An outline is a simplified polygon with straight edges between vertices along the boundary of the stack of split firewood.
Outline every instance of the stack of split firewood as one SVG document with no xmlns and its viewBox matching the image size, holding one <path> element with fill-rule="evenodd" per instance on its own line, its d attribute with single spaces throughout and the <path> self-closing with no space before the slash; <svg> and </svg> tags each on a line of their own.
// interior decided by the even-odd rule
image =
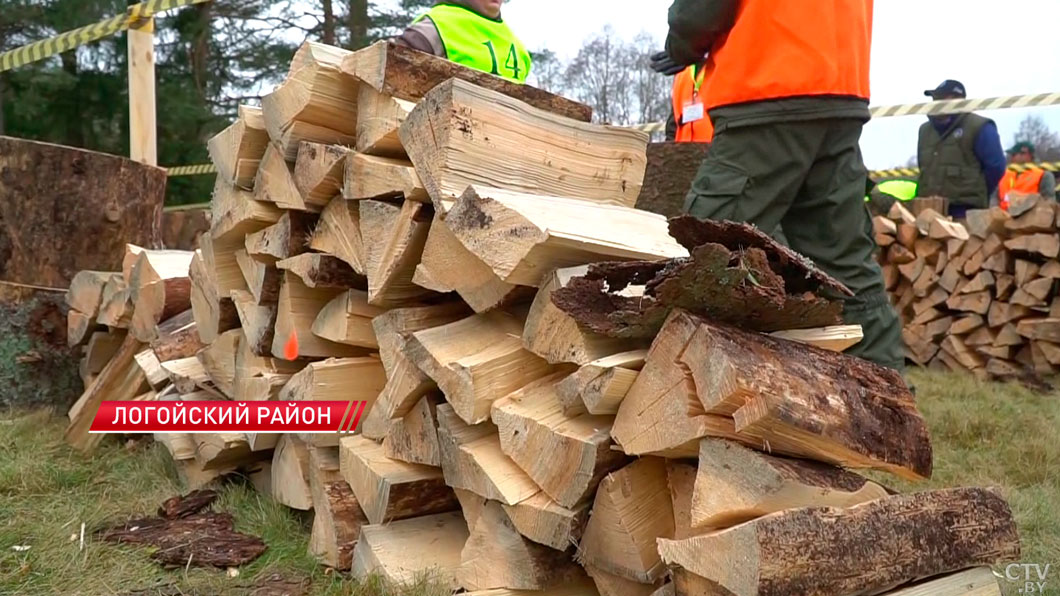
<svg viewBox="0 0 1060 596">
<path fill-rule="evenodd" d="M 1060 242 L 1057 203 L 1043 199 L 1038 195 L 1013 196 L 1008 213 L 998 208 L 969 211 L 963 223 L 947 220 L 934 209 L 914 204 L 913 213 L 897 203 L 887 217 L 876 216 L 874 225 L 885 281 L 903 321 L 903 334 L 909 359 L 918 364 L 970 372 L 984 378 L 1027 378 L 1055 374 L 1060 368 L 1060 303 L 1055 290 L 1060 274 Z"/>
<path fill-rule="evenodd" d="M 315 512 L 309 549 L 327 565 L 404 584 L 424 577 L 480 595 L 819 594 L 999 594 L 987 565 L 1018 557 L 1019 544 L 1009 507 L 993 490 L 966 489 L 899 495 L 848 470 L 871 468 L 913 479 L 931 476 L 932 455 L 927 429 L 899 375 L 840 353 L 861 338 L 860 329 L 840 326 L 842 285 L 749 226 L 665 218 L 633 208 L 644 176 L 646 134 L 592 123 L 586 106 L 382 42 L 355 54 L 311 43 L 300 49 L 287 81 L 209 143 L 219 174 L 213 201 L 213 227 L 193 256 L 184 255 L 173 285 L 156 261 L 171 254 L 131 250 L 129 275 L 108 277 L 134 294 L 131 320 L 144 326 L 91 382 L 79 405 L 81 418 L 99 401 L 155 390 L 154 399 L 351 400 L 369 403 L 357 435 L 158 435 L 193 483 L 236 470 L 248 471 L 260 489 L 290 507 Z M 189 328 L 197 335 L 184 344 L 174 338 Z"/>
</svg>

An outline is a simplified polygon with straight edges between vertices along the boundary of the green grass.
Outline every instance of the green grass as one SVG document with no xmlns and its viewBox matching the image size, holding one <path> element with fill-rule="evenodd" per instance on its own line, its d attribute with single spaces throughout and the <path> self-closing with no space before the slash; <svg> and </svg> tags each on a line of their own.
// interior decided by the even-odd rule
<svg viewBox="0 0 1060 596">
<path fill-rule="evenodd" d="M 166 571 L 152 562 L 144 549 L 97 543 L 87 535 L 94 527 L 135 516 L 152 515 L 161 501 L 182 491 L 167 453 L 158 445 L 128 447 L 109 440 L 94 456 L 86 457 L 71 451 L 61 442 L 65 419 L 40 412 L 28 415 L 0 414 L 0 596 L 69 594 L 97 596 L 151 590 L 142 594 L 234 595 L 252 593 L 254 587 L 273 575 L 310 584 L 309 594 L 327 596 L 441 595 L 441 591 L 422 586 L 400 591 L 387 588 L 375 580 L 356 585 L 343 575 L 327 572 L 306 553 L 310 519 L 259 496 L 246 483 L 236 482 L 224 487 L 216 509 L 233 512 L 238 530 L 262 537 L 270 550 L 231 579 L 223 571 L 196 569 Z M 930 482 L 913 484 L 873 475 L 903 492 L 953 486 L 999 486 L 1015 512 L 1023 544 L 1022 562 L 1053 564 L 1048 594 L 1060 594 L 1060 394 L 1038 395 L 1014 385 L 982 383 L 967 376 L 913 370 L 910 376 L 918 390 L 918 403 L 930 426 L 935 454 L 935 475 Z M 78 537 L 82 522 L 86 525 L 86 540 L 82 551 Z M 1015 585 L 1008 584 L 1006 594 L 1017 594 Z M 30 546 L 29 550 L 18 552 L 12 546 Z"/>
</svg>

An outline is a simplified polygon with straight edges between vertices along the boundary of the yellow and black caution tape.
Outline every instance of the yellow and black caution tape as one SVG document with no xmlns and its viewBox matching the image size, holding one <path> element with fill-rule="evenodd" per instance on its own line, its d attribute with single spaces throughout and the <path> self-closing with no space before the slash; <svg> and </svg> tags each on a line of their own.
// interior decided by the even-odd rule
<svg viewBox="0 0 1060 596">
<path fill-rule="evenodd" d="M 920 168 L 894 168 L 892 169 L 873 171 L 869 173 L 871 178 L 883 179 L 892 178 L 913 177 L 918 176 L 920 172 Z M 1060 172 L 1060 162 L 1041 162 L 1043 163 L 1025 164 L 1013 164 L 1008 166 L 1009 170 L 1020 172 L 1035 169 L 1040 169 L 1053 172 Z"/>
<path fill-rule="evenodd" d="M 167 168 L 167 176 L 171 177 L 194 176 L 212 174 L 218 172 L 213 164 L 200 164 L 198 165 L 180 166 Z"/>
<path fill-rule="evenodd" d="M 126 13 L 109 18 L 102 21 L 23 46 L 0 54 L 0 72 L 26 65 L 101 39 L 122 31 L 130 29 L 150 30 L 154 26 L 150 16 L 175 8 L 208 2 L 212 0 L 147 0 L 131 6 Z"/>
<path fill-rule="evenodd" d="M 976 111 L 1051 106 L 1060 105 L 1060 92 L 977 99 L 963 99 L 885 106 L 870 107 L 870 112 L 873 118 L 897 117 L 915 115 L 943 115 Z M 641 131 L 651 133 L 665 131 L 665 122 L 655 122 L 630 127 Z"/>
</svg>

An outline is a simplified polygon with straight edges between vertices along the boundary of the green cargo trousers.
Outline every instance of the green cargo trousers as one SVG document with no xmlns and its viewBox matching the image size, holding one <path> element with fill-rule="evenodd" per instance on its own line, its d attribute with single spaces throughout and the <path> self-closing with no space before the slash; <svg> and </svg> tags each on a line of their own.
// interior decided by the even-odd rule
<svg viewBox="0 0 1060 596">
<path fill-rule="evenodd" d="M 824 119 L 723 128 L 715 136 L 709 153 L 698 172 L 684 206 L 686 212 L 698 218 L 750 222 L 765 230 L 774 230 L 781 224 L 788 245 L 850 288 L 856 296 L 845 300 L 844 321 L 863 326 L 864 339 L 847 353 L 902 371 L 905 367 L 900 322 L 888 298 L 874 254 L 876 250 L 871 220 L 864 203 L 866 172 L 859 145 L 863 122 L 857 119 Z"/>
</svg>

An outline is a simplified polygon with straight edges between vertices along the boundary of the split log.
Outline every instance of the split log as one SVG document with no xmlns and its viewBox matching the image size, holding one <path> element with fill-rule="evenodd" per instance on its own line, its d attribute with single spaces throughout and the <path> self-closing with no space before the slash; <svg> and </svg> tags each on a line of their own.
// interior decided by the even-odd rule
<svg viewBox="0 0 1060 596">
<path fill-rule="evenodd" d="M 550 590 L 551 587 L 577 581 L 585 577 L 584 572 L 567 553 L 535 543 L 521 536 L 499 503 L 490 500 L 485 505 L 470 532 L 470 536 L 461 554 L 461 564 L 456 575 L 459 584 L 470 590 L 479 590 L 493 588 L 504 588 L 524 590 Z"/>
<path fill-rule="evenodd" d="M 932 239 L 947 240 L 951 239 L 964 240 L 969 240 L 969 234 L 966 228 L 959 223 L 940 219 L 936 219 L 930 222 L 929 235 Z"/>
<path fill-rule="evenodd" d="M 66 293 L 66 304 L 72 309 L 81 313 L 86 317 L 94 320 L 99 313 L 104 287 L 116 276 L 120 277 L 119 273 L 93 271 L 85 270 L 75 274 Z"/>
<path fill-rule="evenodd" d="M 230 296 L 236 309 L 245 337 L 245 341 L 255 355 L 262 356 L 273 356 L 273 347 L 275 343 L 275 327 L 278 316 L 278 305 L 258 305 L 249 291 L 233 291 Z M 305 321 L 306 317 L 300 320 Z"/>
<path fill-rule="evenodd" d="M 308 332 L 322 309 L 339 294 L 343 293 L 343 289 L 324 287 L 312 288 L 307 286 L 300 277 L 291 271 L 286 271 L 280 290 L 271 355 L 280 358 L 287 358 L 285 349 L 293 339 L 294 351 L 298 357 L 320 358 L 354 356 L 362 355 L 366 349 L 331 342 Z"/>
<path fill-rule="evenodd" d="M 995 301 L 989 310 L 987 320 L 990 327 L 995 328 L 1028 316 L 1032 313 L 1026 306 L 1024 306 Z"/>
<path fill-rule="evenodd" d="M 293 165 L 285 159 L 284 150 L 278 143 L 270 143 L 260 164 L 254 186 L 254 200 L 263 203 L 272 204 L 281 209 L 308 212 L 320 212 L 328 201 L 311 195 L 304 197 L 295 183 Z"/>
<path fill-rule="evenodd" d="M 279 297 L 279 291 L 282 279 L 282 272 L 273 265 L 257 257 L 250 256 L 246 250 L 237 250 L 236 259 L 248 288 L 258 304 L 276 304 Z"/>
<path fill-rule="evenodd" d="M 534 289 L 507 283 L 500 279 L 489 266 L 468 250 L 436 215 L 423 250 L 421 260 L 413 277 L 413 283 L 440 293 L 456 291 L 465 302 L 477 312 L 484 312 L 518 302 L 533 295 Z"/>
<path fill-rule="evenodd" d="M 336 198 L 329 203 L 320 216 L 319 222 L 309 242 L 309 247 L 314 250 L 330 254 L 344 261 L 357 273 L 361 275 L 365 274 L 364 251 L 360 230 L 359 203 Z"/>
<path fill-rule="evenodd" d="M 1004 242 L 1004 246 L 1010 250 L 1040 255 L 1054 260 L 1060 253 L 1060 238 L 1055 233 L 1049 234 L 1039 234 L 1020 236 L 1011 239 Z"/>
<path fill-rule="evenodd" d="M 991 234 L 1004 234 L 1006 223 L 1011 220 L 1011 216 L 999 207 L 993 207 L 989 209 L 982 209 L 968 210 L 966 213 L 966 220 L 965 224 L 971 235 L 984 239 Z"/>
<path fill-rule="evenodd" d="M 1001 596 L 1002 592 L 998 584 L 998 580 L 989 567 L 979 567 L 919 582 L 915 584 L 887 592 L 886 596 Z"/>
<path fill-rule="evenodd" d="M 314 518 L 309 546 L 310 553 L 314 555 L 326 565 L 335 569 L 346 570 L 350 568 L 354 546 L 360 534 L 361 527 L 369 523 L 352 491 L 341 475 L 338 450 L 334 448 L 309 448 L 309 481 L 313 504 Z"/>
<path fill-rule="evenodd" d="M 76 310 L 71 309 L 67 315 L 67 344 L 70 348 L 82 345 L 90 335 L 89 331 L 95 328 L 95 323 L 94 318 Z"/>
<path fill-rule="evenodd" d="M 1026 319 L 1022 320 L 1017 323 L 1017 329 L 1019 334 L 1024 337 L 1035 340 L 1047 341 L 1056 343 L 1060 342 L 1060 319 L 1042 318 Z"/>
<path fill-rule="evenodd" d="M 196 462 L 205 470 L 220 470 L 238 467 L 270 455 L 267 451 L 256 452 L 251 449 L 243 433 L 193 433 L 192 437 L 196 444 Z M 210 399 L 204 394 L 200 394 L 202 399 Z M 183 400 L 189 400 L 189 395 L 184 395 Z"/>
<path fill-rule="evenodd" d="M 278 140 L 274 140 L 274 144 L 279 147 L 285 160 L 291 163 L 296 162 L 298 150 L 303 142 L 310 142 L 327 145 L 353 146 L 356 140 L 355 135 L 302 121 L 294 121 Z"/>
<path fill-rule="evenodd" d="M 256 257 L 268 264 L 273 265 L 276 261 L 288 259 L 306 252 L 309 246 L 311 233 L 317 223 L 318 217 L 314 214 L 296 211 L 286 211 L 276 223 L 257 232 L 247 235 L 245 242 L 245 248 L 247 253 Z"/>
<path fill-rule="evenodd" d="M 436 57 L 399 46 L 391 42 L 379 42 L 357 52 L 345 59 L 342 66 L 344 72 L 358 79 L 383 94 L 414 102 L 418 101 L 438 85 L 450 79 L 455 78 L 514 97 L 535 107 L 563 117 L 586 122 L 591 121 L 591 107 L 528 85 L 523 85 Z"/>
<path fill-rule="evenodd" d="M 211 201 L 211 235 L 214 240 L 225 239 L 236 242 L 241 245 L 245 236 L 276 223 L 282 215 L 282 211 L 273 203 L 255 199 L 258 190 L 253 194 L 225 183 L 219 179 L 215 185 Z"/>
<path fill-rule="evenodd" d="M 464 190 L 443 221 L 465 247 L 487 264 L 504 282 L 539 287 L 546 274 L 555 269 L 586 264 L 603 260 L 623 260 L 676 258 L 688 256 L 688 251 L 670 236 L 665 217 L 620 206 L 593 204 L 586 201 L 482 188 L 471 187 Z M 598 222 L 588 234 L 584 224 L 585 220 Z"/>
<path fill-rule="evenodd" d="M 555 305 L 552 300 L 553 292 L 568 285 L 573 278 L 585 275 L 588 270 L 587 266 L 556 270 L 546 275 L 530 309 L 522 335 L 524 347 L 552 364 L 568 362 L 583 365 L 617 353 L 638 349 L 647 345 L 647 340 L 607 337 L 581 328 L 572 316 Z"/>
<path fill-rule="evenodd" d="M 302 441 L 290 434 L 284 434 L 279 439 L 273 454 L 271 470 L 271 486 L 270 495 L 279 503 L 296 510 L 307 511 L 313 509 L 313 500 L 309 485 L 310 477 L 309 451 Z"/>
<path fill-rule="evenodd" d="M 262 98 L 265 123 L 271 139 L 276 142 L 296 121 L 323 127 L 349 135 L 356 135 L 357 104 L 357 82 L 353 77 L 341 72 L 333 64 L 311 63 L 291 72 L 285 81 L 271 93 Z"/>
<path fill-rule="evenodd" d="M 839 325 L 813 329 L 808 329 L 777 331 L 770 334 L 775 337 L 824 349 L 838 352 L 842 352 L 855 345 L 863 339 L 863 331 L 860 325 Z"/>
<path fill-rule="evenodd" d="M 649 584 L 632 581 L 626 578 L 604 572 L 591 566 L 585 566 L 586 571 L 593 580 L 598 596 L 654 596 L 656 592 L 656 584 Z"/>
<path fill-rule="evenodd" d="M 280 393 L 280 401 L 338 401 L 365 402 L 365 406 L 358 411 L 362 412 L 372 406 L 386 382 L 384 370 L 378 358 L 370 356 L 351 358 L 335 358 L 311 363 L 293 376 Z"/>
<path fill-rule="evenodd" d="M 961 288 L 959 294 L 968 294 L 988 290 L 994 286 L 996 281 L 994 274 L 989 271 L 982 271 Z"/>
<path fill-rule="evenodd" d="M 456 510 L 458 504 L 452 489 L 445 485 L 441 470 L 433 467 L 401 462 L 387 458 L 381 445 L 359 436 L 341 438 L 340 443 L 340 467 L 343 476 L 349 484 L 368 519 L 376 524 Z"/>
<path fill-rule="evenodd" d="M 296 187 L 302 195 L 304 203 L 314 205 L 325 206 L 335 197 L 341 194 L 344 177 L 344 168 L 347 156 L 353 152 L 349 149 L 341 146 L 302 142 L 299 148 L 292 179 Z"/>
<path fill-rule="evenodd" d="M 337 343 L 367 348 L 379 349 L 379 343 L 372 325 L 373 318 L 385 314 L 385 310 L 368 304 L 368 293 L 360 290 L 350 290 L 337 296 L 322 309 L 313 323 L 312 332 L 317 336 Z"/>
<path fill-rule="evenodd" d="M 1011 233 L 1020 234 L 1055 232 L 1057 213 L 1055 207 L 1055 202 L 1039 202 L 1026 212 L 1015 217 L 1005 223 L 1005 229 Z"/>
<path fill-rule="evenodd" d="M 842 508 L 888 496 L 883 487 L 860 476 L 836 467 L 809 461 L 775 457 L 721 439 L 704 439 L 700 445 L 700 455 L 690 513 L 692 527 L 698 530 L 725 528 L 776 512 L 800 507 L 821 506 Z"/>
<path fill-rule="evenodd" d="M 211 161 L 217 170 L 219 175 L 226 183 L 248 189 L 252 188 L 257 167 L 267 147 L 269 140 L 261 108 L 241 104 L 238 109 L 238 118 L 234 123 L 210 139 L 207 144 Z"/>
<path fill-rule="evenodd" d="M 446 484 L 455 488 L 466 490 L 485 498 L 496 500 L 508 505 L 516 505 L 539 493 L 540 489 L 528 475 L 503 452 L 498 434 L 498 429 L 490 421 L 473 426 L 465 424 L 456 414 L 449 404 L 438 406 L 436 413 L 438 421 L 438 438 L 441 451 L 442 468 Z"/>
<path fill-rule="evenodd" d="M 211 268 L 207 266 L 202 251 L 197 249 L 189 267 L 189 277 L 191 285 L 190 301 L 194 319 L 198 333 L 204 343 L 211 343 L 222 333 L 239 326 L 239 318 L 230 296 L 219 296 L 217 281 Z"/>
<path fill-rule="evenodd" d="M 191 308 L 191 283 L 185 272 L 185 277 L 155 282 L 149 284 L 130 294 L 137 294 L 129 331 L 142 341 L 151 342 L 159 337 L 158 324 Z"/>
<path fill-rule="evenodd" d="M 85 355 L 83 359 L 86 374 L 98 375 L 115 356 L 122 346 L 126 336 L 125 332 L 108 331 L 110 332 L 94 332 L 85 346 Z"/>
<path fill-rule="evenodd" d="M 399 206 L 380 201 L 361 201 L 360 206 L 361 237 L 365 248 L 365 271 L 368 282 L 369 303 L 378 306 L 396 306 L 427 298 L 431 292 L 414 284 L 413 279 L 416 267 L 420 261 L 434 214 L 421 203 L 406 201 Z"/>
<path fill-rule="evenodd" d="M 491 403 L 537 379 L 553 373 L 555 368 L 539 357 L 524 349 L 520 337 L 523 327 L 522 320 L 506 313 L 496 311 L 469 317 L 449 324 L 413 333 L 405 347 L 406 356 L 437 383 L 456 412 L 466 423 L 475 424 L 489 419 Z"/>
<path fill-rule="evenodd" d="M 393 421 L 382 444 L 385 456 L 400 461 L 410 463 L 441 467 L 441 449 L 438 441 L 436 408 L 444 399 L 436 395 L 426 395 L 402 417 Z"/>
<path fill-rule="evenodd" d="M 692 528 L 692 507 L 697 471 L 697 466 L 686 463 L 682 460 L 666 459 L 667 486 L 671 499 L 674 515 L 674 539 L 683 539 L 701 532 Z"/>
<path fill-rule="evenodd" d="M 84 453 L 91 452 L 103 438 L 103 434 L 89 434 L 89 429 L 102 401 L 129 401 L 141 394 L 146 387 L 146 382 L 143 372 L 135 362 L 135 355 L 143 350 L 143 344 L 130 334 L 126 336 L 120 348 L 114 357 L 85 390 L 72 407 L 69 414 L 70 422 L 65 431 L 64 438 L 72 447 Z"/>
<path fill-rule="evenodd" d="M 605 478 L 599 487 L 588 523 L 579 546 L 578 558 L 581 563 L 627 579 L 643 583 L 652 583 L 661 577 L 665 569 L 656 546 L 656 539 L 673 537 L 674 531 L 674 514 L 667 486 L 666 467 L 664 460 L 657 458 L 642 458 Z"/>
<path fill-rule="evenodd" d="M 277 261 L 276 266 L 280 269 L 297 276 L 304 285 L 312 289 L 347 289 L 351 288 L 366 289 L 366 282 L 364 277 L 358 274 L 343 261 L 334 256 L 316 253 L 304 253 L 281 261 Z"/>
<path fill-rule="evenodd" d="M 553 292 L 553 302 L 587 328 L 604 335 L 619 337 L 654 337 L 672 309 L 680 308 L 745 328 L 767 332 L 828 326 L 840 323 L 841 302 L 831 297 L 848 295 L 850 290 L 751 225 L 681 217 L 670 219 L 670 233 L 692 252 L 692 258 L 666 262 L 597 263 L 584 278 L 574 278 L 566 287 Z M 641 284 L 646 289 L 637 293 Z"/>
<path fill-rule="evenodd" d="M 460 513 L 450 512 L 397 521 L 383 525 L 365 525 L 361 527 L 359 538 L 353 551 L 351 572 L 355 578 L 365 578 L 372 575 L 379 576 L 391 585 L 406 586 L 415 585 L 425 582 L 456 588 L 458 584 L 454 576 L 460 564 L 460 554 L 469 536 L 468 529 Z M 428 549 L 423 549 L 424 544 L 433 545 Z"/>
<path fill-rule="evenodd" d="M 678 360 L 690 370 L 704 413 L 734 417 L 736 432 L 761 438 L 773 452 L 799 456 L 849 467 L 881 469 L 911 479 L 930 477 L 932 460 L 927 428 L 904 381 L 896 371 L 846 355 L 755 334 L 703 320 Z M 615 438 L 624 446 L 616 419 Z M 820 395 L 828 395 L 828 400 L 819 400 Z"/>
<path fill-rule="evenodd" d="M 127 329 L 130 325 L 133 313 L 133 305 L 130 300 L 130 292 L 123 278 L 113 278 L 105 284 L 101 297 L 101 303 L 96 321 L 99 325 L 106 325 L 112 328 L 120 328 Z"/>
<path fill-rule="evenodd" d="M 986 290 L 977 292 L 965 294 L 955 294 L 945 301 L 947 307 L 955 311 L 970 312 L 982 315 L 988 313 L 992 302 L 992 296 L 990 291 Z"/>
<path fill-rule="evenodd" d="M 456 199 L 469 185 L 484 184 L 512 191 L 573 198 L 603 204 L 633 207 L 640 192 L 646 166 L 647 135 L 638 131 L 583 123 L 559 117 L 497 92 L 455 79 L 440 84 L 430 91 L 409 115 L 400 130 L 400 138 L 435 205 L 442 212 L 446 211 L 445 203 Z M 578 148 L 558 140 L 579 137 Z M 511 163 L 522 164 L 518 175 L 511 175 Z"/>
<path fill-rule="evenodd" d="M 209 377 L 201 363 L 195 356 L 160 363 L 169 376 L 171 382 L 178 391 L 183 394 L 204 393 L 212 396 L 217 399 L 222 399 L 226 397 L 215 389 Z"/>
<path fill-rule="evenodd" d="M 577 544 L 580 539 L 589 514 L 591 502 L 587 501 L 569 509 L 561 506 L 547 497 L 544 493 L 539 493 L 513 506 L 501 504 L 512 523 L 522 535 L 530 540 L 557 550 L 564 551 Z"/>
<path fill-rule="evenodd" d="M 610 429 L 612 421 L 610 417 L 585 414 L 569 417 L 564 415 L 562 406 L 556 394 L 556 382 L 566 373 L 559 373 L 533 383 L 495 402 L 492 407 L 492 422 L 497 425 L 502 451 L 524 470 L 542 490 L 561 506 L 572 508 L 594 492 L 602 477 L 628 462 L 624 454 L 611 449 Z M 545 453 L 554 455 L 547 458 L 540 457 Z"/>
<path fill-rule="evenodd" d="M 356 149 L 359 154 L 378 156 L 402 157 L 406 154 L 398 134 L 399 129 L 415 106 L 414 102 L 396 98 L 380 92 L 370 84 L 361 84 L 358 96 L 357 138 Z"/>
<path fill-rule="evenodd" d="M 394 159 L 354 153 L 348 157 L 346 165 L 346 174 L 342 191 L 343 197 L 348 200 L 372 200 L 395 199 L 425 203 L 430 203 L 430 198 L 411 162 L 406 159 Z"/>
<path fill-rule="evenodd" d="M 594 415 L 613 415 L 618 413 L 619 406 L 643 367 L 648 350 L 641 349 L 605 357 L 586 364 L 557 384 L 556 392 L 566 414 L 571 415 L 585 411 Z"/>
<path fill-rule="evenodd" d="M 663 560 L 709 580 L 731 593 L 752 595 L 796 593 L 810 585 L 818 594 L 877 593 L 906 582 L 974 566 L 1018 559 L 1020 549 L 1015 524 L 1007 504 L 996 493 L 982 489 L 953 489 L 889 497 L 846 509 L 820 508 L 795 509 L 758 519 L 727 530 L 677 541 L 661 539 L 658 544 Z M 736 574 L 731 564 L 734 560 L 753 562 Z M 822 562 L 818 565 L 791 566 L 793 560 Z M 873 543 L 871 554 L 858 546 Z"/>
<path fill-rule="evenodd" d="M 971 314 L 959 318 L 954 322 L 950 328 L 949 333 L 953 335 L 966 335 L 982 327 L 985 323 L 984 318 L 976 314 Z"/>
<path fill-rule="evenodd" d="M 198 359 L 207 375 L 215 387 L 230 399 L 235 396 L 235 365 L 236 357 L 244 334 L 239 328 L 224 333 L 214 342 L 196 354 Z"/>
</svg>

